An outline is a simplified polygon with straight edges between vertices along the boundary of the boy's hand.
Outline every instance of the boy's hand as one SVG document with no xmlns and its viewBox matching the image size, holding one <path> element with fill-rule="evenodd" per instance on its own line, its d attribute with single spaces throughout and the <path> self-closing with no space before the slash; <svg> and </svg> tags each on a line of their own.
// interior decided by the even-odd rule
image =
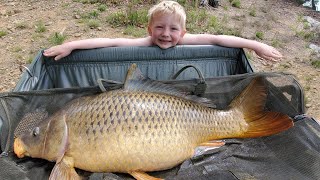
<svg viewBox="0 0 320 180">
<path fill-rule="evenodd" d="M 279 61 L 282 57 L 283 57 L 281 53 L 273 47 L 266 44 L 261 44 L 256 50 L 255 48 L 255 53 L 260 57 L 266 60 L 272 61 L 275 62 Z"/>
<path fill-rule="evenodd" d="M 44 51 L 43 55 L 46 56 L 52 57 L 55 56 L 54 60 L 58 60 L 68 55 L 72 52 L 72 48 L 71 50 L 67 45 L 61 44 L 63 45 L 54 46 L 48 49 L 44 50 Z"/>
</svg>

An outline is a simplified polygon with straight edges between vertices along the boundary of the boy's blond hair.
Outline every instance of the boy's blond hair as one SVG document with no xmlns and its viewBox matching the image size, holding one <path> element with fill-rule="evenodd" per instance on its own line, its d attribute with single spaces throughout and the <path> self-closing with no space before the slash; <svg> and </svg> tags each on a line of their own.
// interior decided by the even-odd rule
<svg viewBox="0 0 320 180">
<path fill-rule="evenodd" d="M 172 1 L 161 1 L 161 2 L 151 8 L 148 13 L 148 17 L 149 23 L 148 21 L 149 26 L 152 24 L 153 20 L 154 17 L 158 15 L 169 14 L 173 14 L 177 16 L 178 17 L 182 27 L 185 31 L 186 27 L 186 14 L 184 9 L 178 2 Z"/>
</svg>

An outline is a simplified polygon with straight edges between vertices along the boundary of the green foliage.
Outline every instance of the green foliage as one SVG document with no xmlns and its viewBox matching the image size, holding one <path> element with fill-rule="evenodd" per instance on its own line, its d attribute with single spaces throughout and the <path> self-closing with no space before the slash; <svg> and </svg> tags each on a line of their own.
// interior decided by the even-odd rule
<svg viewBox="0 0 320 180">
<path fill-rule="evenodd" d="M 99 12 L 95 10 L 92 11 L 87 14 L 83 16 L 83 18 L 90 19 L 94 19 L 98 17 L 99 16 Z"/>
<path fill-rule="evenodd" d="M 311 63 L 312 66 L 316 68 L 320 68 L 320 60 L 312 60 Z"/>
<path fill-rule="evenodd" d="M 131 35 L 135 37 L 142 37 L 146 36 L 146 30 L 145 28 L 141 28 L 133 26 L 129 26 L 131 25 L 127 26 L 123 32 L 126 35 Z"/>
<path fill-rule="evenodd" d="M 282 47 L 283 46 L 281 42 L 277 39 L 273 39 L 271 43 L 272 46 L 276 48 Z"/>
<path fill-rule="evenodd" d="M 286 63 L 281 63 L 280 66 L 284 69 L 288 69 L 292 66 L 290 64 Z"/>
<path fill-rule="evenodd" d="M 35 56 L 36 55 L 29 55 L 28 59 L 26 61 L 27 64 L 31 64 Z"/>
<path fill-rule="evenodd" d="M 129 9 L 126 13 L 121 11 L 113 13 L 107 17 L 107 22 L 113 26 L 113 27 L 128 26 L 146 27 L 148 21 L 147 14 L 147 10 L 143 9 L 141 10 L 137 10 L 132 8 L 130 9 L 129 7 Z"/>
<path fill-rule="evenodd" d="M 125 23 L 127 18 L 125 13 L 120 11 L 118 12 L 116 12 L 112 14 L 107 17 L 107 22 L 114 27 L 124 26 L 127 23 Z"/>
<path fill-rule="evenodd" d="M 296 31 L 296 35 L 303 38 L 304 40 L 309 41 L 316 38 L 319 38 L 319 35 L 317 33 L 310 31 L 306 31 L 302 30 L 300 31 Z"/>
<path fill-rule="evenodd" d="M 218 19 L 217 16 L 210 15 L 205 8 L 200 8 L 192 6 L 196 2 L 191 0 L 178 0 L 179 3 L 185 7 L 188 18 L 186 24 L 187 31 L 191 33 L 203 33 L 222 34 L 238 36 L 241 36 L 241 28 L 233 28 L 229 27 L 229 17 L 225 14 L 222 19 Z M 151 0 L 134 0 L 127 3 L 126 9 L 123 9 L 112 13 L 107 16 L 106 21 L 113 27 L 125 27 L 124 34 L 129 35 L 136 37 L 146 36 L 146 27 L 148 22 L 147 13 L 150 6 L 142 6 L 137 4 L 150 2 L 148 3 L 156 3 Z M 107 2 L 110 3 L 110 1 Z"/>
<path fill-rule="evenodd" d="M 15 25 L 17 29 L 26 29 L 28 27 L 26 23 L 27 22 L 22 22 L 18 23 Z"/>
<path fill-rule="evenodd" d="M 264 37 L 264 33 L 259 31 L 257 32 L 256 33 L 256 38 L 261 39 L 261 41 Z"/>
<path fill-rule="evenodd" d="M 18 52 L 22 51 L 22 48 L 17 46 L 18 47 L 14 47 L 12 51 L 14 52 Z"/>
<path fill-rule="evenodd" d="M 199 0 L 177 0 L 178 3 L 187 9 L 190 8 L 198 8 L 199 4 Z"/>
<path fill-rule="evenodd" d="M 6 33 L 8 32 L 1 30 L 0 30 L 0 38 L 8 34 Z"/>
<path fill-rule="evenodd" d="M 214 28 L 212 29 L 216 29 L 220 27 L 220 25 L 217 17 L 215 16 L 210 16 L 209 20 L 208 18 L 208 23 L 207 23 L 209 27 Z"/>
<path fill-rule="evenodd" d="M 229 1 L 233 7 L 240 8 L 241 8 L 241 4 L 240 0 L 229 0 Z"/>
<path fill-rule="evenodd" d="M 65 7 L 66 8 L 70 6 L 70 3 L 65 3 L 61 5 L 63 6 L 61 7 Z"/>
<path fill-rule="evenodd" d="M 94 29 L 100 27 L 100 21 L 95 19 L 90 19 L 86 22 L 89 28 Z"/>
<path fill-rule="evenodd" d="M 102 12 L 106 11 L 107 6 L 103 4 L 102 4 L 100 5 L 99 5 L 98 9 L 101 13 Z"/>
<path fill-rule="evenodd" d="M 35 32 L 40 33 L 44 32 L 48 29 L 44 26 L 46 25 L 41 21 L 37 21 L 35 25 L 35 29 L 36 27 Z"/>
<path fill-rule="evenodd" d="M 256 17 L 256 10 L 255 9 L 251 9 L 249 13 L 250 16 Z"/>
<path fill-rule="evenodd" d="M 240 30 L 236 28 L 231 28 L 223 27 L 220 29 L 220 33 L 219 34 L 229 35 L 241 37 L 241 30 Z"/>
<path fill-rule="evenodd" d="M 194 8 L 193 9 L 189 9 L 187 13 L 188 13 L 188 18 L 186 24 L 186 29 L 192 33 L 198 32 L 199 29 L 203 29 L 207 27 L 208 27 L 207 22 L 208 18 L 208 14 L 207 14 L 206 10 L 202 9 L 198 9 Z"/>
<path fill-rule="evenodd" d="M 48 40 L 54 45 L 59 45 L 63 43 L 65 41 L 66 37 L 66 36 L 60 33 L 56 32 L 51 36 L 52 37 Z"/>
<path fill-rule="evenodd" d="M 178 3 L 183 6 L 186 6 L 187 0 L 177 0 Z"/>
<path fill-rule="evenodd" d="M 309 23 L 305 21 L 304 23 L 303 21 L 303 28 L 306 29 L 310 29 L 310 27 Z"/>
<path fill-rule="evenodd" d="M 249 52 L 245 51 L 245 54 L 248 60 L 251 60 L 252 58 L 252 54 Z"/>
<path fill-rule="evenodd" d="M 100 3 L 100 0 L 76 0 L 76 2 L 79 2 L 85 4 L 93 4 Z"/>
</svg>

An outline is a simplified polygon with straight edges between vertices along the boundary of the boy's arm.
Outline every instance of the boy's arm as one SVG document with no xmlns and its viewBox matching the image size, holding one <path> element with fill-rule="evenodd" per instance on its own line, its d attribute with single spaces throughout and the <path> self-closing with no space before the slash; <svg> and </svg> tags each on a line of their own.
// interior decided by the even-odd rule
<svg viewBox="0 0 320 180">
<path fill-rule="evenodd" d="M 255 53 L 259 56 L 264 59 L 275 61 L 276 61 L 282 57 L 281 53 L 273 47 L 263 43 L 253 40 L 246 39 L 238 37 L 225 35 L 221 35 L 201 34 L 185 34 L 185 35 L 179 42 L 179 44 L 198 45 L 218 45 L 227 47 L 242 48 L 247 48 L 255 51 Z"/>
<path fill-rule="evenodd" d="M 47 56 L 55 56 L 54 60 L 58 60 L 70 54 L 73 50 L 78 49 L 89 49 L 107 47 L 131 46 L 150 46 L 152 45 L 150 37 L 147 37 L 143 38 L 132 39 L 120 38 L 111 39 L 107 38 L 98 38 L 81 40 L 68 42 L 61 45 L 54 46 L 48 49 L 44 50 L 44 55 Z"/>
</svg>

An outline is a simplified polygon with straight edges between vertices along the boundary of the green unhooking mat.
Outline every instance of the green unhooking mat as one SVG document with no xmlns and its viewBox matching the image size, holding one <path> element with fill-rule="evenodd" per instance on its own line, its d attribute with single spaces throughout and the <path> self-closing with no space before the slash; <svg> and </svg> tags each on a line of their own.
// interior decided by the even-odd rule
<svg viewBox="0 0 320 180">
<path fill-rule="evenodd" d="M 142 47 L 110 48 L 76 51 L 61 61 L 55 62 L 51 58 L 43 57 L 40 53 L 22 76 L 14 92 L 0 93 L 0 123 L 1 127 L 0 138 L 1 147 L 0 170 L 0 179 L 47 179 L 55 163 L 40 159 L 26 158 L 18 159 L 13 152 L 13 143 L 14 135 L 35 127 L 38 122 L 51 115 L 73 98 L 101 93 L 102 90 L 109 90 L 121 88 L 126 71 L 130 64 L 136 63 L 145 75 L 176 87 L 187 92 L 211 99 L 214 103 L 217 109 L 224 109 L 250 82 L 254 77 L 261 76 L 266 80 L 268 96 L 265 108 L 285 113 L 294 119 L 294 127 L 282 133 L 268 137 L 244 139 L 227 139 L 225 146 L 215 149 L 203 149 L 196 156 L 169 170 L 149 173 L 154 176 L 169 179 L 320 179 L 320 126 L 315 120 L 304 115 L 303 96 L 302 88 L 292 75 L 280 73 L 254 73 L 242 49 L 228 48 L 213 46 L 180 46 L 167 50 L 162 50 L 156 47 Z M 115 173 L 91 173 L 77 169 L 78 174 L 87 179 L 132 179 L 130 175 Z"/>
</svg>

